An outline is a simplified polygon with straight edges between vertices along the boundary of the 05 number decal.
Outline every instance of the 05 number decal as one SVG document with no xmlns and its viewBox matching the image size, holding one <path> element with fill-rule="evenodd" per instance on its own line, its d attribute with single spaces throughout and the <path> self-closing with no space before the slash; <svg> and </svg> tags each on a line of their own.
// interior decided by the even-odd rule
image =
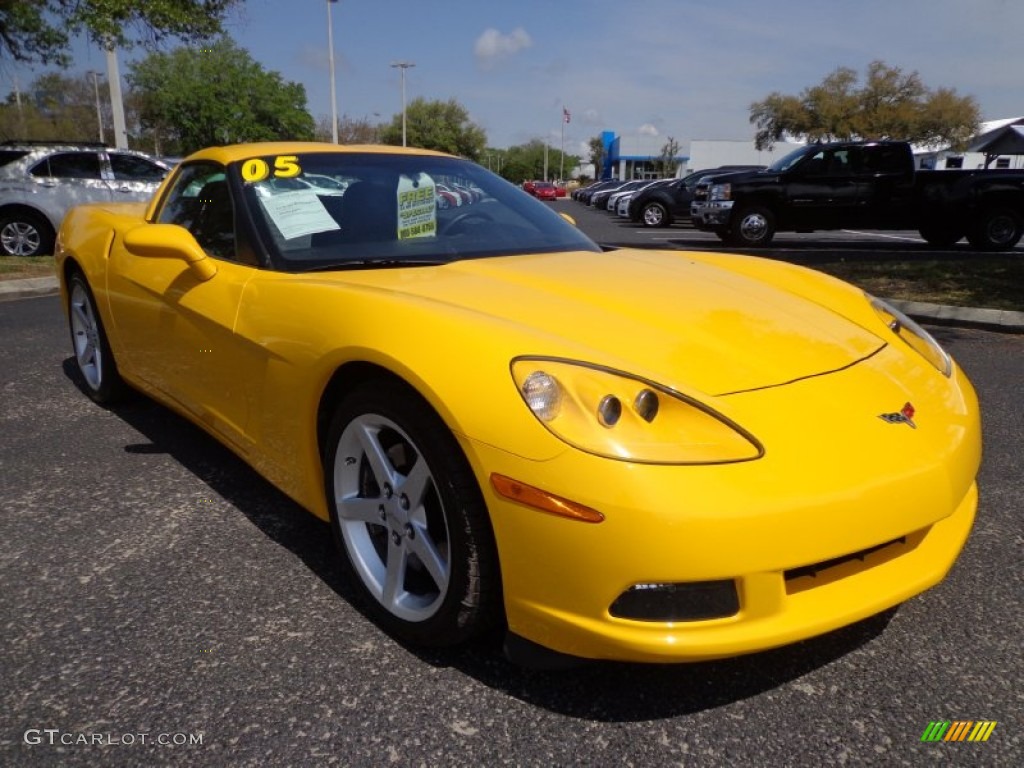
<svg viewBox="0 0 1024 768">
<path fill-rule="evenodd" d="M 269 163 L 261 158 L 253 158 L 244 162 L 241 167 L 242 178 L 248 182 L 256 182 L 261 181 L 269 177 L 272 170 L 274 176 L 278 178 L 292 178 L 298 176 L 301 172 L 301 168 L 298 163 L 298 157 L 294 155 L 283 155 L 275 157 L 272 169 Z"/>
</svg>

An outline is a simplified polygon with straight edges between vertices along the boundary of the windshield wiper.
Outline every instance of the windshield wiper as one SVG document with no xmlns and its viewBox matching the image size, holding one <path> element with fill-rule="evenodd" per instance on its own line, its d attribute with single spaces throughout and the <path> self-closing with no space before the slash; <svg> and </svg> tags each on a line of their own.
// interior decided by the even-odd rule
<svg viewBox="0 0 1024 768">
<path fill-rule="evenodd" d="M 447 264 L 451 260 L 400 258 L 387 258 L 383 259 L 358 259 L 313 266 L 301 271 L 306 272 L 342 271 L 352 269 L 379 268 L 388 268 L 412 266 L 435 266 Z"/>
</svg>

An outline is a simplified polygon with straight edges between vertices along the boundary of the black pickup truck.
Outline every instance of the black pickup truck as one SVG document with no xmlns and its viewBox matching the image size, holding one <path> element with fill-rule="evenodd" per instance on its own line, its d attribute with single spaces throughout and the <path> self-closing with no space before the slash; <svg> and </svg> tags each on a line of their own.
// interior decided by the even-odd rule
<svg viewBox="0 0 1024 768">
<path fill-rule="evenodd" d="M 1024 234 L 1024 170 L 961 170 L 915 171 L 911 148 L 906 142 L 878 141 L 817 144 L 807 145 L 783 157 L 766 170 L 707 177 L 698 184 L 691 207 L 692 224 L 700 230 L 712 231 L 730 245 L 753 247 L 768 245 L 777 231 L 805 232 L 840 229 L 917 230 L 931 246 L 946 247 L 966 236 L 973 249 L 991 251 L 1012 249 Z"/>
</svg>

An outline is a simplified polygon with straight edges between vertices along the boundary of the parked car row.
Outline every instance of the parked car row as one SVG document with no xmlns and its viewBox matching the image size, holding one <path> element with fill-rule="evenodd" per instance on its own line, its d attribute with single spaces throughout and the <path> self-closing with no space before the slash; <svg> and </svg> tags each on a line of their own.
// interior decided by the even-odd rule
<svg viewBox="0 0 1024 768">
<path fill-rule="evenodd" d="M 689 220 L 691 203 L 696 186 L 701 179 L 712 174 L 720 175 L 726 173 L 757 169 L 764 166 L 723 166 L 718 168 L 700 170 L 679 178 L 625 181 L 615 180 L 598 182 L 575 192 L 572 198 L 586 205 L 611 212 L 647 227 L 667 227 L 674 223 Z"/>
</svg>

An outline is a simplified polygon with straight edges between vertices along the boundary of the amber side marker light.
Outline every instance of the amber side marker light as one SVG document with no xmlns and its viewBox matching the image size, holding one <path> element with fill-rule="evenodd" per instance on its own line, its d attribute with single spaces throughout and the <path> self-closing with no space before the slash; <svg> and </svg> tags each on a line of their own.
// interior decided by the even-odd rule
<svg viewBox="0 0 1024 768">
<path fill-rule="evenodd" d="M 495 473 L 490 476 L 492 485 L 499 494 L 512 500 L 548 513 L 578 521 L 590 523 L 599 523 L 604 521 L 604 516 L 601 512 L 499 474 Z"/>
</svg>

